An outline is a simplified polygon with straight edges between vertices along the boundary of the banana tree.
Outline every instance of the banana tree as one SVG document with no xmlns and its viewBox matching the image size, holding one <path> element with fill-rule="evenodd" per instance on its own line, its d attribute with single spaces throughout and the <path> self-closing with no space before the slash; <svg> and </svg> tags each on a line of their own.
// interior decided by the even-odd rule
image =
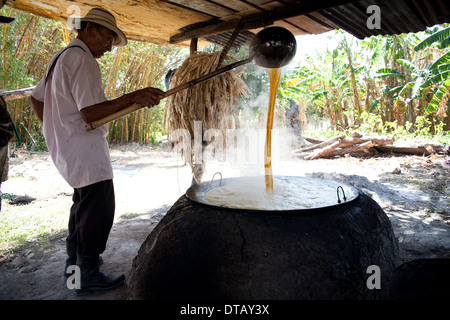
<svg viewBox="0 0 450 320">
<path fill-rule="evenodd" d="M 308 118 L 313 117 L 320 118 L 325 116 L 331 120 L 333 126 L 344 128 L 348 126 L 348 120 L 345 114 L 348 110 L 350 91 L 345 89 L 349 87 L 349 80 L 343 69 L 339 64 L 335 65 L 333 62 L 333 56 L 331 52 L 327 52 L 324 56 L 311 60 L 306 64 L 297 67 L 289 74 L 284 77 L 280 87 L 279 96 L 285 99 L 293 99 L 297 101 L 301 101 L 304 106 L 305 112 Z"/>
<path fill-rule="evenodd" d="M 357 44 L 354 37 L 350 37 L 347 33 L 340 32 L 341 37 L 340 42 L 338 48 L 342 49 L 344 53 L 347 60 L 347 67 L 349 84 L 351 92 L 352 103 L 356 114 L 356 124 L 361 124 L 361 117 L 362 111 L 359 84 L 357 80 L 358 75 L 360 68 L 356 68 L 357 62 L 356 60 L 357 52 L 354 47 L 357 49 Z"/>
<path fill-rule="evenodd" d="M 404 67 L 405 72 L 403 73 L 391 68 L 382 68 L 377 71 L 376 78 L 385 78 L 390 77 L 398 79 L 399 81 L 398 85 L 393 87 L 386 87 L 384 93 L 386 95 L 392 94 L 392 98 L 396 105 L 401 101 L 407 106 L 407 118 L 410 123 L 415 123 L 414 100 L 422 98 L 421 87 L 429 72 L 428 68 L 423 69 L 415 65 L 411 61 L 404 59 L 398 59 L 399 64 Z"/>
<path fill-rule="evenodd" d="M 317 100 L 314 97 L 311 93 L 311 88 L 317 85 L 315 81 L 319 79 L 317 70 L 311 69 L 310 66 L 303 65 L 299 65 L 284 76 L 281 82 L 278 94 L 278 98 L 282 107 L 287 114 L 291 114 L 295 110 L 291 110 L 292 106 L 299 106 L 299 119 L 305 124 L 307 116 L 313 115 L 320 119 L 323 115 L 324 103 Z"/>
<path fill-rule="evenodd" d="M 450 93 L 450 50 L 449 50 L 427 67 L 428 72 L 427 76 L 421 84 L 420 89 L 431 89 L 434 94 L 425 111 L 427 115 L 435 112 L 442 115 L 446 113 L 445 124 L 444 130 L 450 130 L 450 101 L 449 97 Z M 431 30 L 432 34 L 418 44 L 414 49 L 417 51 L 434 46 L 437 41 L 437 48 L 443 50 L 450 47 L 450 27 L 443 28 L 437 27 Z M 445 111 L 445 104 L 447 110 Z"/>
<path fill-rule="evenodd" d="M 411 44 L 417 42 L 417 35 L 413 34 L 407 34 L 405 35 L 396 35 L 385 38 L 386 52 L 385 67 L 378 69 L 375 75 L 377 79 L 385 79 L 383 95 L 391 100 L 394 104 L 395 108 L 390 111 L 397 114 L 396 120 L 401 124 L 404 120 L 414 124 L 416 116 L 421 113 L 422 92 L 420 87 L 428 73 L 427 68 L 424 68 L 421 63 L 422 59 L 417 57 L 412 50 Z M 390 114 L 389 121 L 394 121 L 393 114 Z"/>
</svg>

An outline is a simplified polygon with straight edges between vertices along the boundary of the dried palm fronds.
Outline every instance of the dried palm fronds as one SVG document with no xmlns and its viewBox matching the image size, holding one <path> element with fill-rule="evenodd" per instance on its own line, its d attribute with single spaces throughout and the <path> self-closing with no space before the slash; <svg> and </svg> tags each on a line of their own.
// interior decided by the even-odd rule
<svg viewBox="0 0 450 320">
<path fill-rule="evenodd" d="M 238 102 L 239 94 L 248 97 L 250 92 L 238 73 L 232 70 L 210 79 L 191 88 L 179 92 L 169 97 L 166 102 L 165 119 L 165 124 L 167 127 L 169 136 L 175 130 L 180 129 L 184 129 L 188 131 L 193 142 L 194 138 L 194 121 L 201 121 L 203 133 L 209 129 L 221 130 L 224 139 L 226 130 L 234 127 L 233 119 L 233 115 L 237 114 Z M 226 65 L 225 61 L 218 66 L 219 62 L 220 52 L 210 54 L 208 53 L 200 53 L 190 56 L 174 73 L 170 83 L 170 89 L 210 73 Z M 193 155 L 184 155 L 192 167 L 193 161 Z"/>
</svg>

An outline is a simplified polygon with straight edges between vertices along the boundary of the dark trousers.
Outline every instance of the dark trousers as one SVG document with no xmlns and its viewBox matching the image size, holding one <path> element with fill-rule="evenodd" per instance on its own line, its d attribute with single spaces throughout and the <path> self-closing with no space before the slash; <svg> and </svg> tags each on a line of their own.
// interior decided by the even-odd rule
<svg viewBox="0 0 450 320">
<path fill-rule="evenodd" d="M 113 224 L 115 208 L 115 198 L 113 180 L 106 180 L 84 187 L 74 189 L 73 200 L 73 204 L 70 210 L 69 226 L 69 233 L 67 241 L 77 244 L 77 253 L 83 256 L 93 256 L 101 254 L 105 249 L 109 234 Z"/>
</svg>

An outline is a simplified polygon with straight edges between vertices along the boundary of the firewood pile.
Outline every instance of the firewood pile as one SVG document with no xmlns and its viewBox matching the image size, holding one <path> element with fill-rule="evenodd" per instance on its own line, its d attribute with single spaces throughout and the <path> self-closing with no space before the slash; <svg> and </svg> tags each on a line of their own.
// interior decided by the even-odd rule
<svg viewBox="0 0 450 320">
<path fill-rule="evenodd" d="M 324 141 L 305 137 L 302 138 L 313 145 L 292 151 L 294 155 L 307 160 L 312 160 L 322 158 L 331 158 L 345 156 L 365 157 L 383 153 L 411 154 L 418 155 L 445 154 L 449 154 L 449 147 L 444 144 L 433 144 L 427 143 L 408 146 L 394 146 L 394 136 L 364 136 L 357 132 L 353 132 L 352 137 L 347 137 L 343 135 L 337 136 Z"/>
</svg>

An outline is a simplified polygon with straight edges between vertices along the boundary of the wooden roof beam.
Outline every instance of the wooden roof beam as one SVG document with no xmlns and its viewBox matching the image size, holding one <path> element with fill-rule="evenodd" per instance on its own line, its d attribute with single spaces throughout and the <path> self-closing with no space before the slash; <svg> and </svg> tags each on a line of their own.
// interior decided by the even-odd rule
<svg viewBox="0 0 450 320">
<path fill-rule="evenodd" d="M 170 43 L 174 44 L 194 38 L 200 38 L 232 30 L 236 27 L 241 19 L 243 19 L 242 31 L 246 30 L 259 28 L 271 25 L 276 21 L 293 17 L 350 3 L 360 1 L 358 0 L 318 0 L 314 1 L 307 1 L 298 3 L 288 6 L 277 8 L 273 10 L 252 14 L 242 18 L 221 22 L 216 24 L 183 31 L 171 37 L 170 38 Z"/>
</svg>

